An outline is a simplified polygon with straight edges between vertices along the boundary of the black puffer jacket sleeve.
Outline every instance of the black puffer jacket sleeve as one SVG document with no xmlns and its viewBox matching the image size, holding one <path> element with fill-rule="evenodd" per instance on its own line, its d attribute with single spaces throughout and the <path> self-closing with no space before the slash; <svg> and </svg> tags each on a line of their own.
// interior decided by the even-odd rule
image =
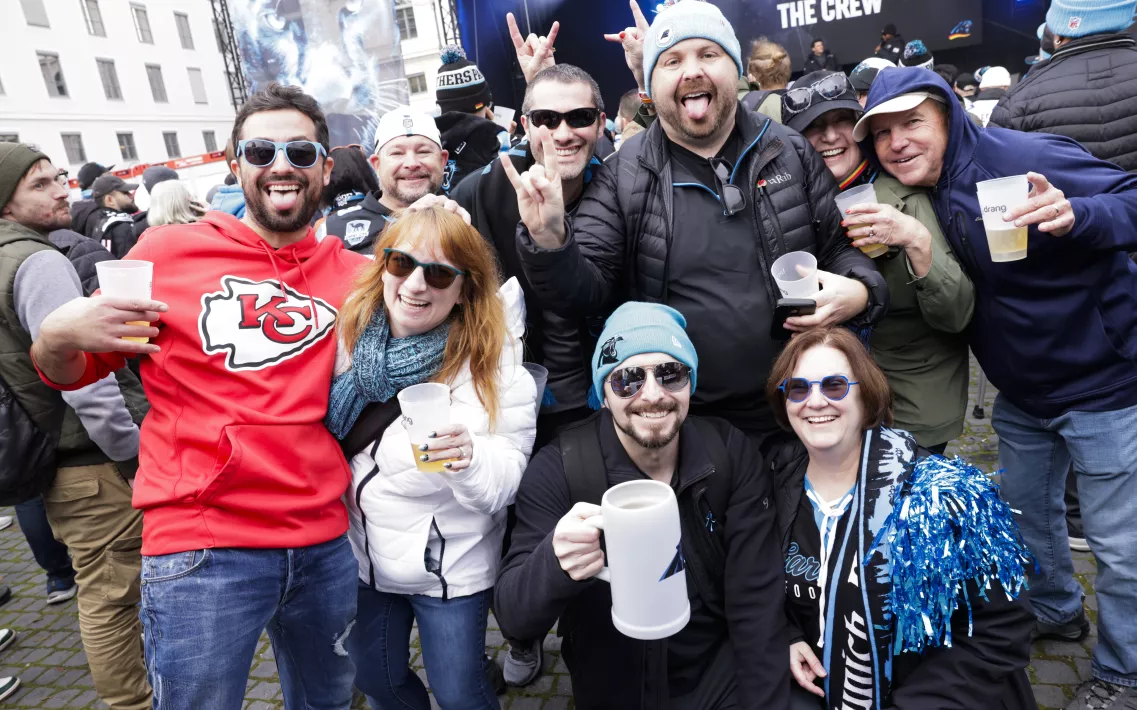
<svg viewBox="0 0 1137 710">
<path fill-rule="evenodd" d="M 806 184 L 816 223 L 817 254 L 819 269 L 860 281 L 870 291 L 867 309 L 852 320 L 849 325 L 860 327 L 875 324 L 884 316 L 888 309 L 889 299 L 886 282 L 871 259 L 852 246 L 845 229 L 841 225 L 842 217 L 834 201 L 839 191 L 836 182 L 820 156 L 801 134 L 792 133 L 793 146 L 798 152 L 806 173 Z"/>
<path fill-rule="evenodd" d="M 518 223 L 517 244 L 523 269 L 538 298 L 554 310 L 567 315 L 593 315 L 601 312 L 613 296 L 622 277 L 626 272 L 626 237 L 625 220 L 618 203 L 616 171 L 621 169 L 619 152 L 607 164 L 594 168 L 593 178 L 587 187 L 574 218 L 566 218 L 566 240 L 560 249 L 544 250 L 534 242 L 523 222 Z"/>
<path fill-rule="evenodd" d="M 568 604 L 581 592 L 593 584 L 596 580 L 574 581 L 562 569 L 553 552 L 552 539 L 557 523 L 570 509 L 571 498 L 558 447 L 552 444 L 541 449 L 531 460 L 522 479 L 515 501 L 517 521 L 511 536 L 509 551 L 500 568 L 495 588 L 495 615 L 505 637 L 519 639 L 542 639 L 553 626 Z"/>
</svg>

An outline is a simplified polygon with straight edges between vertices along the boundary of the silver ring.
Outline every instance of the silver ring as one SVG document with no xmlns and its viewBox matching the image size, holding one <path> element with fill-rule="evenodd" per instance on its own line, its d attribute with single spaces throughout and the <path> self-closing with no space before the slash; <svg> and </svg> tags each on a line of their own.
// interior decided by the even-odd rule
<svg viewBox="0 0 1137 710">
<path fill-rule="evenodd" d="M 1051 207 L 1055 209 L 1055 214 L 1053 218 L 1051 219 L 1057 219 L 1061 212 L 1059 208 L 1055 205 L 1051 205 Z"/>
<path fill-rule="evenodd" d="M 869 235 L 870 239 L 875 237 L 875 229 L 874 227 L 870 227 L 870 231 Z"/>
<path fill-rule="evenodd" d="M 459 446 L 459 454 L 460 454 L 459 458 L 464 459 L 469 459 L 469 454 L 467 451 L 465 446 Z"/>
</svg>

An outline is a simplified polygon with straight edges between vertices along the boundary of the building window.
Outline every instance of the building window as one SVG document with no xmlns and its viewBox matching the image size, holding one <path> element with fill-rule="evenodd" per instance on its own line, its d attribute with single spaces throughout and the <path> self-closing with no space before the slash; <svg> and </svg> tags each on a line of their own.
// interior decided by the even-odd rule
<svg viewBox="0 0 1137 710">
<path fill-rule="evenodd" d="M 168 99 L 160 66 L 147 64 L 146 69 L 153 96 L 153 100 L 157 103 L 168 103 Z"/>
<path fill-rule="evenodd" d="M 94 36 L 106 37 L 106 33 L 98 2 L 98 0 L 80 0 L 81 7 L 88 33 Z"/>
<path fill-rule="evenodd" d="M 118 79 L 114 61 L 109 59 L 97 59 L 96 61 L 103 87 L 105 96 L 109 100 L 122 100 L 123 97 Z"/>
<path fill-rule="evenodd" d="M 411 94 L 417 94 L 427 92 L 427 84 L 424 72 L 408 76 L 407 79 L 409 83 Z"/>
<path fill-rule="evenodd" d="M 20 0 L 27 24 L 33 26 L 50 27 L 46 11 L 43 0 Z"/>
<path fill-rule="evenodd" d="M 131 5 L 131 9 L 137 36 L 139 42 L 153 44 L 154 42 L 148 18 L 148 14 L 145 7 L 138 5 Z"/>
<path fill-rule="evenodd" d="M 184 49 L 193 50 L 194 46 L 188 15 L 175 12 L 174 16 L 181 44 Z"/>
<path fill-rule="evenodd" d="M 217 45 L 218 52 L 225 52 L 225 46 L 222 29 L 216 20 L 212 20 L 214 34 Z"/>
<path fill-rule="evenodd" d="M 49 96 L 54 97 L 67 97 L 68 93 L 58 55 L 44 52 L 37 52 L 38 59 Z"/>
<path fill-rule="evenodd" d="M 119 145 L 121 156 L 124 161 L 137 161 L 138 157 L 132 133 L 118 133 L 117 138 Z"/>
<path fill-rule="evenodd" d="M 181 157 L 180 147 L 179 146 L 178 137 L 176 132 L 164 132 L 163 135 L 164 140 L 168 157 L 172 159 Z"/>
<path fill-rule="evenodd" d="M 0 133 L 0 143 L 6 142 L 11 143 L 19 143 L 19 135 L 16 133 Z"/>
<path fill-rule="evenodd" d="M 201 70 L 197 68 L 187 68 L 192 95 L 195 103 L 200 104 L 204 104 L 208 103 Z"/>
<path fill-rule="evenodd" d="M 414 39 L 418 36 L 413 7 L 410 0 L 399 0 L 396 6 L 396 20 L 400 38 L 402 40 Z"/>
<path fill-rule="evenodd" d="M 77 133 L 62 133 L 61 135 L 65 149 L 68 162 L 73 165 L 78 164 L 85 163 L 87 160 L 82 141 L 81 135 Z"/>
<path fill-rule="evenodd" d="M 217 152 L 217 143 L 215 133 L 214 131 L 203 131 L 203 136 L 206 152 Z"/>
</svg>

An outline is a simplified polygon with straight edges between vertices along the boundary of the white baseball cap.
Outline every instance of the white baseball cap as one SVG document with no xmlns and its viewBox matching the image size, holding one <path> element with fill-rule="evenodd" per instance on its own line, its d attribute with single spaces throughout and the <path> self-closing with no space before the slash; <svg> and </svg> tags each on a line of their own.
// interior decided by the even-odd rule
<svg viewBox="0 0 1137 710">
<path fill-rule="evenodd" d="M 385 144 L 394 139 L 399 137 L 419 135 L 429 139 L 441 146 L 441 137 L 440 132 L 433 118 L 427 114 L 412 109 L 408 106 L 399 106 L 384 114 L 380 120 L 375 135 L 375 143 L 374 152 L 378 152 Z"/>
<path fill-rule="evenodd" d="M 1010 74 L 1008 70 L 1001 66 L 993 66 L 983 73 L 979 86 L 980 90 L 988 88 L 1003 87 L 1010 87 L 1012 82 Z"/>
<path fill-rule="evenodd" d="M 853 137 L 858 143 L 867 137 L 870 129 L 870 118 L 875 115 L 891 113 L 898 113 L 910 110 L 918 106 L 926 100 L 930 99 L 946 104 L 945 98 L 938 93 L 923 91 L 917 91 L 904 94 L 884 102 L 863 114 L 854 127 Z"/>
</svg>

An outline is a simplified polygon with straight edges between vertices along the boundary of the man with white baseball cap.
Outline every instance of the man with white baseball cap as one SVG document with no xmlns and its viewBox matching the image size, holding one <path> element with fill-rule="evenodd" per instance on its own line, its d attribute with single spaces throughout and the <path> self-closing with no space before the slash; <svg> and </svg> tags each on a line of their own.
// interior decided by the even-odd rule
<svg viewBox="0 0 1137 710">
<path fill-rule="evenodd" d="M 988 125 L 993 111 L 998 102 L 1006 95 L 1012 83 L 1011 76 L 1008 70 L 1001 66 L 992 66 L 984 72 L 980 81 L 978 93 L 974 96 L 972 105 L 968 110 L 984 127 Z"/>
<path fill-rule="evenodd" d="M 440 133 L 433 117 L 402 105 L 383 115 L 376 130 L 374 151 L 369 160 L 378 175 L 380 189 L 354 204 L 329 214 L 324 224 L 325 234 L 339 237 L 348 249 L 371 256 L 375 241 L 387 225 L 395 220 L 400 212 L 425 196 L 439 194 L 448 154 L 442 147 Z"/>
</svg>

